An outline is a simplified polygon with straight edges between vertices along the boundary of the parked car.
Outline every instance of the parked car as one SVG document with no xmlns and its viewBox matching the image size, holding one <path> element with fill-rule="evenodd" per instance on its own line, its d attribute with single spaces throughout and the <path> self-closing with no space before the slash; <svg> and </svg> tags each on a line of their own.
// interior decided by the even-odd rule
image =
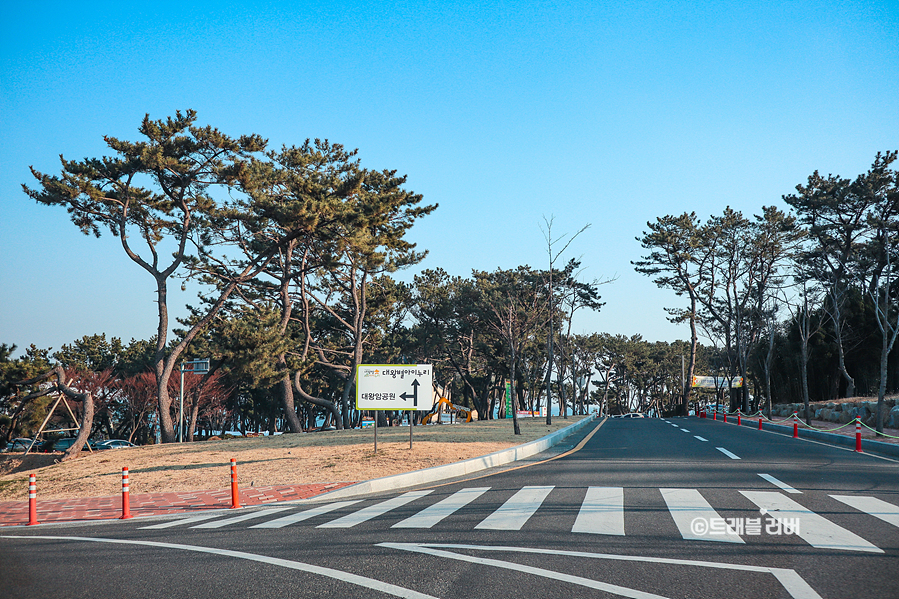
<svg viewBox="0 0 899 599">
<path fill-rule="evenodd" d="M 16 438 L 11 440 L 7 446 L 1 451 L 10 452 L 24 452 L 30 447 L 32 443 L 32 439 L 26 438 Z"/>
<path fill-rule="evenodd" d="M 99 450 L 114 449 L 126 448 L 135 446 L 136 445 L 126 440 L 113 439 L 104 441 L 92 445 L 93 449 Z"/>
<path fill-rule="evenodd" d="M 69 449 L 74 443 L 76 439 L 75 437 L 68 437 L 56 440 L 52 445 L 49 451 L 58 452 L 63 452 Z M 82 449 L 86 449 L 86 446 L 85 447 Z M 89 442 L 85 444 L 89 444 Z"/>
<path fill-rule="evenodd" d="M 629 413 L 622 415 L 622 418 L 645 418 L 645 415 L 641 413 Z"/>
</svg>

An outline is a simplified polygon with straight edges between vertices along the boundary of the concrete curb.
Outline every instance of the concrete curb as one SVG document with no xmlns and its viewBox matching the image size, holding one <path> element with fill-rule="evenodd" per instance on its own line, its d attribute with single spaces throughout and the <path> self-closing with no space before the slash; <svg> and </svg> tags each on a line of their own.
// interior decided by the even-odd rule
<svg viewBox="0 0 899 599">
<path fill-rule="evenodd" d="M 854 449 L 856 441 L 854 431 L 851 436 L 814 430 L 800 426 L 799 431 L 799 438 L 811 439 Z M 899 444 L 886 443 L 862 437 L 862 453 L 866 452 L 887 457 L 899 458 Z M 773 423 L 765 420 L 764 430 L 780 434 L 792 436 L 793 432 L 792 423 L 786 425 Z M 757 420 L 750 421 L 745 418 L 742 427 L 750 427 L 757 426 Z"/>
<path fill-rule="evenodd" d="M 308 503 L 316 501 L 337 499 L 393 490 L 440 481 L 465 475 L 524 459 L 542 452 L 551 447 L 595 421 L 596 415 L 592 414 L 578 422 L 534 441 L 479 457 L 451 464 L 365 481 L 308 499 L 290 503 Z"/>
</svg>

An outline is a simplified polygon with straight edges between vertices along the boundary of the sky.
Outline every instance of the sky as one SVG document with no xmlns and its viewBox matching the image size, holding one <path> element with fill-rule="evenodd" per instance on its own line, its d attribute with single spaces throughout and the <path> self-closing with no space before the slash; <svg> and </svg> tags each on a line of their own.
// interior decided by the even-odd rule
<svg viewBox="0 0 899 599">
<path fill-rule="evenodd" d="M 320 137 L 358 150 L 362 167 L 408 174 L 407 187 L 440 208 L 416 224 L 409 235 L 429 256 L 404 276 L 439 266 L 455 276 L 523 265 L 547 268 L 543 219 L 553 219 L 553 237 L 569 236 L 589 224 L 560 259 L 580 258 L 584 280 L 615 279 L 602 287 L 603 310 L 577 317 L 574 333 L 606 332 L 666 341 L 690 338 L 687 326 L 668 323 L 664 309 L 683 301 L 632 269 L 644 252 L 637 239 L 657 217 L 691 211 L 706 219 L 730 206 L 750 216 L 781 200 L 816 170 L 852 178 L 868 169 L 878 151 L 899 149 L 899 3 L 895 0 L 837 1 L 405 2 L 83 2 L 3 3 L 0 21 L 0 343 L 56 349 L 85 335 L 145 339 L 156 333 L 154 280 L 128 259 L 113 238 L 83 236 L 63 209 L 38 205 L 23 192 L 21 184 L 35 184 L 28 167 L 58 175 L 60 153 L 70 160 L 109 155 L 104 135 L 137 141 L 141 118 L 163 119 L 178 110 L 195 109 L 200 124 L 215 126 L 230 136 L 259 133 L 274 149 Z M 170 310 L 177 317 L 197 293 L 170 285 Z"/>
</svg>

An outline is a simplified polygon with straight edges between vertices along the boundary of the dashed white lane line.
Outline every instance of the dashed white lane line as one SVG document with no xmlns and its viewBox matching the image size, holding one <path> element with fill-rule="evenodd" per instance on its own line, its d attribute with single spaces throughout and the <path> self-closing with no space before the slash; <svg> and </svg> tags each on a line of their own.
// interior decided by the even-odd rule
<svg viewBox="0 0 899 599">
<path fill-rule="evenodd" d="M 792 487 L 770 475 L 760 473 L 757 475 L 788 493 L 795 494 L 801 494 L 802 492 Z"/>
<path fill-rule="evenodd" d="M 168 549 L 191 551 L 247 560 L 273 565 L 323 576 L 347 583 L 353 584 L 405 599 L 437 599 L 436 597 L 388 583 L 347 572 L 306 563 L 238 551 L 199 546 L 149 541 L 142 541 L 121 539 L 56 536 L 5 536 L 1 538 L 32 539 L 40 539 L 105 543 L 135 545 Z"/>
<path fill-rule="evenodd" d="M 720 451 L 730 458 L 733 459 L 737 460 L 741 459 L 740 457 L 734 454 L 726 449 L 721 447 L 717 447 L 716 449 Z"/>
<path fill-rule="evenodd" d="M 694 435 L 695 438 L 703 442 L 708 442 L 708 440 L 700 436 L 696 435 Z"/>
</svg>

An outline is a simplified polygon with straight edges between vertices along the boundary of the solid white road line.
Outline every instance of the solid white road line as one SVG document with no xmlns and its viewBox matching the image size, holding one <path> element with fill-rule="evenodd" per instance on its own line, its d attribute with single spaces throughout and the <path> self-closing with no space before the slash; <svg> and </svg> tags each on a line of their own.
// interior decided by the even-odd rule
<svg viewBox="0 0 899 599">
<path fill-rule="evenodd" d="M 850 506 L 858 510 L 880 519 L 894 526 L 899 527 L 899 506 L 894 505 L 876 498 L 864 496 L 852 496 L 830 495 L 830 497 Z"/>
<path fill-rule="evenodd" d="M 479 497 L 491 487 L 479 487 L 477 488 L 465 488 L 412 516 L 393 525 L 393 528 L 430 528 Z"/>
<path fill-rule="evenodd" d="M 322 505 L 303 511 L 285 516 L 266 522 L 249 527 L 267 529 L 280 528 L 340 509 L 357 503 L 362 500 L 349 500 Z"/>
<path fill-rule="evenodd" d="M 39 539 L 120 544 L 190 551 L 246 560 L 277 566 L 318 575 L 367 588 L 405 599 L 437 599 L 436 597 L 388 583 L 347 572 L 311 564 L 239 551 L 200 546 L 148 541 L 101 538 L 55 536 L 0 536 L 0 538 Z"/>
<path fill-rule="evenodd" d="M 770 475 L 766 474 L 759 473 L 758 475 L 765 480 L 780 488 L 786 492 L 792 494 L 801 494 L 802 492 L 792 487 Z"/>
<path fill-rule="evenodd" d="M 719 522 L 723 520 L 696 489 L 667 489 L 661 488 L 660 491 L 668 507 L 670 513 L 680 533 L 685 540 L 698 540 L 737 543 L 744 543 L 743 539 L 728 525 L 724 523 L 725 533 L 711 533 L 708 526 L 704 527 L 693 524 L 698 521 L 708 525 L 713 521 Z"/>
<path fill-rule="evenodd" d="M 149 526 L 140 527 L 140 529 L 162 529 L 191 524 L 196 522 L 200 522 L 206 520 L 223 515 L 221 512 L 210 514 L 205 514 L 188 517 Z"/>
<path fill-rule="evenodd" d="M 273 514 L 291 509 L 290 507 L 280 507 L 248 512 L 231 518 L 206 523 L 191 527 L 194 529 L 212 529 L 219 528 L 233 524 L 239 523 L 247 520 L 265 517 Z"/>
<path fill-rule="evenodd" d="M 427 490 L 413 491 L 363 509 L 338 519 L 319 525 L 318 528 L 348 528 L 374 518 L 422 497 L 432 492 L 433 488 Z"/>
<path fill-rule="evenodd" d="M 576 533 L 587 533 L 624 536 L 623 487 L 589 487 L 571 532 Z"/>
<path fill-rule="evenodd" d="M 798 519 L 798 529 L 795 534 L 814 547 L 818 548 L 879 553 L 884 552 L 864 539 L 811 511 L 779 492 L 745 491 L 739 491 L 746 497 L 760 508 L 763 512 L 778 520 Z"/>
<path fill-rule="evenodd" d="M 519 530 L 536 511 L 554 487 L 550 486 L 525 486 L 514 495 L 492 514 L 479 523 L 475 528 L 485 530 Z"/>
<path fill-rule="evenodd" d="M 732 459 L 737 460 L 741 459 L 740 457 L 734 454 L 726 449 L 721 447 L 717 447 L 716 449 L 720 451 Z"/>
<path fill-rule="evenodd" d="M 709 441 L 708 440 L 700 436 L 696 435 L 694 435 L 695 438 L 701 441 L 705 442 Z"/>
<path fill-rule="evenodd" d="M 377 546 L 413 552 L 436 555 L 435 551 L 440 551 L 440 556 L 452 559 L 459 559 L 473 563 L 479 563 L 476 557 L 441 550 L 450 549 L 469 551 L 520 553 L 534 555 L 547 555 L 638 563 L 671 565 L 767 574 L 773 575 L 782 585 L 793 599 L 822 599 L 793 569 L 761 567 L 750 565 L 664 558 L 653 556 L 619 555 L 560 550 L 505 546 L 487 546 L 452 544 L 435 544 L 390 543 L 384 542 Z"/>
</svg>

